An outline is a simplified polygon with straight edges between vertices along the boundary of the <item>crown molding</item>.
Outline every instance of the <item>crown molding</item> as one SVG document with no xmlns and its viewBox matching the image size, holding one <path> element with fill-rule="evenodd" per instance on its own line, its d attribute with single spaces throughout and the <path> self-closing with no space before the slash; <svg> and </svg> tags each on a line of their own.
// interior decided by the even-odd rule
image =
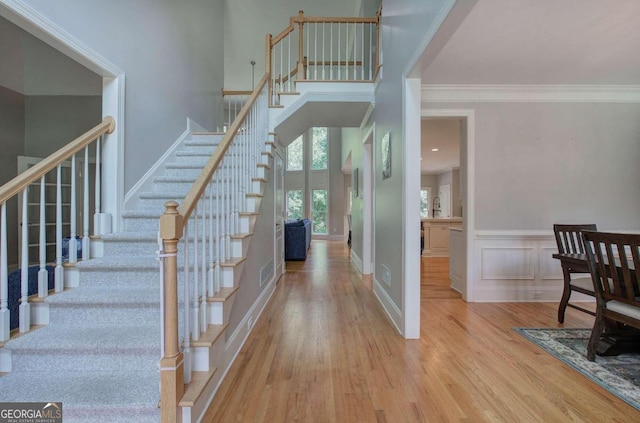
<svg viewBox="0 0 640 423">
<path fill-rule="evenodd" d="M 437 85 L 423 84 L 421 88 L 421 103 L 457 102 L 545 102 L 549 103 L 558 102 L 581 103 L 640 103 L 640 85 L 634 85 Z"/>
</svg>

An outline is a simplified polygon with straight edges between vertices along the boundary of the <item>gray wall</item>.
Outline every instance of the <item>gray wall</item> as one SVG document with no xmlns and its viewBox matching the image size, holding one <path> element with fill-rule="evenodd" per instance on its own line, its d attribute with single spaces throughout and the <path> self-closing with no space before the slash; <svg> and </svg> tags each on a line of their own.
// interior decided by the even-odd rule
<svg viewBox="0 0 640 423">
<path fill-rule="evenodd" d="M 355 169 L 359 169 L 359 190 L 362 194 L 363 163 L 363 156 L 362 135 L 360 130 L 355 128 L 342 128 L 342 153 L 343 163 L 350 154 L 351 160 L 351 165 L 352 173 Z M 351 249 L 361 260 L 363 257 L 363 206 L 362 195 L 358 197 L 353 197 L 352 203 L 351 214 L 352 224 L 351 222 L 352 240 Z M 355 189 L 350 181 L 346 187 L 351 187 L 353 192 Z M 352 181 L 351 174 L 348 179 Z M 345 207 L 347 209 L 348 203 Z"/>
<path fill-rule="evenodd" d="M 25 134 L 24 139 L 24 155 L 44 158 L 57 150 L 102 121 L 102 100 L 100 96 L 26 96 Z"/>
<path fill-rule="evenodd" d="M 354 16 L 359 5 L 357 0 L 272 0 L 267 2 L 251 0 L 224 0 L 224 20 L 225 24 L 224 53 L 225 89 L 245 90 L 252 89 L 252 71 L 251 60 L 255 60 L 255 83 L 265 74 L 265 58 L 266 54 L 265 37 L 269 33 L 275 36 L 288 27 L 290 17 L 297 15 L 299 10 L 303 10 L 306 16 Z M 292 49 L 298 47 L 292 44 Z"/>
<path fill-rule="evenodd" d="M 403 241 L 404 223 L 404 209 L 398 205 L 404 204 L 402 176 L 405 170 L 403 164 L 404 139 L 403 128 L 403 76 L 408 74 L 411 69 L 407 69 L 410 63 L 422 53 L 423 43 L 433 24 L 445 0 L 396 0 L 383 2 L 382 30 L 383 66 L 383 78 L 378 88 L 375 101 L 376 107 L 371 119 L 376 122 L 376 135 L 374 141 L 374 159 L 378 167 L 381 161 L 380 140 L 386 132 L 390 133 L 392 152 L 392 177 L 382 181 L 381 172 L 375 174 L 376 199 L 375 210 L 375 263 L 374 276 L 378 281 L 382 281 L 381 266 L 386 265 L 391 271 L 391 288 L 384 287 L 402 313 L 403 305 L 404 260 Z"/>
<path fill-rule="evenodd" d="M 475 226 L 477 230 L 551 230 L 553 224 L 561 222 L 596 223 L 602 229 L 640 229 L 640 121 L 640 104 L 584 103 L 441 103 L 428 105 L 429 108 L 466 108 L 475 110 L 475 153 L 476 182 L 475 203 L 476 211 Z"/>
<path fill-rule="evenodd" d="M 25 111 L 25 96 L 0 86 L 0 145 L 2 149 L 0 156 L 0 186 L 17 175 L 17 155 L 24 155 Z M 7 240 L 8 246 L 7 255 L 9 266 L 17 265 L 18 257 L 17 245 L 18 240 L 17 224 L 18 220 L 17 211 L 17 197 L 7 202 L 7 219 L 8 225 Z"/>
<path fill-rule="evenodd" d="M 206 128 L 213 129 L 217 126 L 216 118 L 219 114 L 221 91 L 223 80 L 223 0 L 187 0 L 179 2 L 164 0 L 109 1 L 107 8 L 104 1 L 96 0 L 24 0 L 27 4 L 41 13 L 81 42 L 124 71 L 126 75 L 125 132 L 125 191 L 131 188 L 186 128 L 186 118 L 189 117 Z"/>
</svg>

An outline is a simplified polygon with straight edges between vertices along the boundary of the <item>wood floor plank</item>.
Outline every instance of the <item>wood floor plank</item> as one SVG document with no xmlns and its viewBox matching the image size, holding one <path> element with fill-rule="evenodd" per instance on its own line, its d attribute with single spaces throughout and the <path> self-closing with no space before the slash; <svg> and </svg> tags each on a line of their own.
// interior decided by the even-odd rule
<svg viewBox="0 0 640 423">
<path fill-rule="evenodd" d="M 287 262 L 288 273 L 279 282 L 277 289 L 204 417 L 205 422 L 495 422 L 621 422 L 640 421 L 639 412 L 516 333 L 512 327 L 557 327 L 557 303 L 466 303 L 458 297 L 441 298 L 448 285 L 448 261 L 442 260 L 423 264 L 421 315 L 421 339 L 407 341 L 399 336 L 371 291 L 371 280 L 363 279 L 349 259 L 349 252 L 343 242 L 313 241 L 308 259 L 303 262 Z M 591 327 L 594 317 L 573 309 L 567 309 L 564 327 Z"/>
</svg>

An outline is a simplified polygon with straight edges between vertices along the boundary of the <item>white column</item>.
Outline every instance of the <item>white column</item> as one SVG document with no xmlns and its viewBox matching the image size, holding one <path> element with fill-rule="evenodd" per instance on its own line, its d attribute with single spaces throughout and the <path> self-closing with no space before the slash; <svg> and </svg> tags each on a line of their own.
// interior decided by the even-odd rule
<svg viewBox="0 0 640 423">
<path fill-rule="evenodd" d="M 72 156 L 71 167 L 71 189 L 70 222 L 70 238 L 68 244 L 68 263 L 76 263 L 77 261 L 76 221 L 76 159 L 75 154 Z"/>
<path fill-rule="evenodd" d="M 61 165 L 58 165 L 57 169 L 56 190 L 56 257 L 55 280 L 55 292 L 61 292 L 64 288 L 64 270 L 62 264 L 62 241 L 63 237 L 62 218 L 62 196 L 61 189 L 62 185 L 61 176 Z"/>
</svg>

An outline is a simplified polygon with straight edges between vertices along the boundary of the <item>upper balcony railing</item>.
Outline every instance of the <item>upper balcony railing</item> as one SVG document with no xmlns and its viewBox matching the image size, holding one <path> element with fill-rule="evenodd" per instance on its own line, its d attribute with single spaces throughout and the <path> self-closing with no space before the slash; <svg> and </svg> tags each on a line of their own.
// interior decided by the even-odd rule
<svg viewBox="0 0 640 423">
<path fill-rule="evenodd" d="M 266 42 L 266 68 L 271 76 L 269 82 L 270 105 L 279 105 L 281 95 L 296 93 L 296 81 L 342 81 L 351 82 L 360 81 L 367 82 L 376 80 L 380 64 L 380 33 L 379 28 L 380 14 L 373 18 L 353 17 L 344 18 L 330 17 L 306 17 L 302 11 L 295 17 L 291 17 L 289 26 L 277 36 L 267 35 Z"/>
</svg>

